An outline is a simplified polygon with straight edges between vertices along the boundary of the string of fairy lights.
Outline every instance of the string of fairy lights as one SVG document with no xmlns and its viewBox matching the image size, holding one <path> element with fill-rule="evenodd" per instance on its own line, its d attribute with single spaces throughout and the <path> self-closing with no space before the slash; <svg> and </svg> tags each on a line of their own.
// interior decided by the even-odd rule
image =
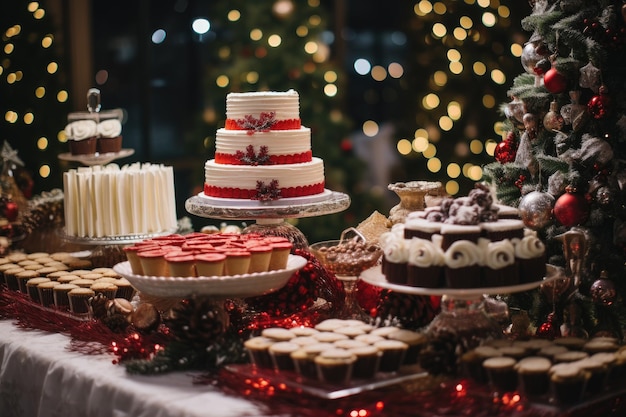
<svg viewBox="0 0 626 417">
<path fill-rule="evenodd" d="M 31 33 L 22 33 L 23 29 L 22 24 L 27 22 L 18 22 L 6 29 L 2 35 L 4 57 L 0 62 L 0 79 L 10 85 L 19 83 L 26 79 L 34 70 L 31 66 L 33 61 L 18 62 L 12 58 L 17 55 L 19 47 L 24 44 L 16 41 L 20 36 L 27 37 L 29 42 L 38 44 L 44 50 L 51 48 L 55 40 L 54 34 L 50 33 L 39 34 L 35 32 Z M 46 117 L 34 110 L 37 106 L 31 105 L 21 109 L 14 108 L 11 103 L 7 101 L 4 116 L 4 121 L 12 125 L 22 123 L 28 126 L 34 124 L 39 117 Z M 30 94 L 33 101 L 46 99 L 50 95 L 54 95 L 54 100 L 60 103 L 68 102 L 69 94 L 64 88 L 53 91 L 46 85 L 46 81 L 42 79 L 40 85 L 35 86 Z M 34 138 L 34 143 L 37 150 L 44 151 L 49 147 L 51 140 L 66 141 L 63 129 Z M 39 21 L 45 17 L 46 11 L 39 2 L 30 2 L 26 6 L 31 18 Z M 59 63 L 53 60 L 43 63 L 46 73 L 52 77 L 60 71 Z M 45 162 L 36 168 L 40 178 L 48 178 L 52 172 L 51 166 Z M 22 138 L 6 137 L 1 139 L 12 141 L 18 141 Z M 28 96 L 24 100 L 29 101 Z M 60 126 L 64 127 L 62 121 Z"/>
</svg>

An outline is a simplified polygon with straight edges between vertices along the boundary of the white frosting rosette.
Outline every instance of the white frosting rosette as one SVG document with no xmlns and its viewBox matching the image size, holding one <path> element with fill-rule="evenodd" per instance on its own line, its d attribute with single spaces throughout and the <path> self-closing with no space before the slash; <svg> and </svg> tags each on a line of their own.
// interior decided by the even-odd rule
<svg viewBox="0 0 626 417">
<path fill-rule="evenodd" d="M 479 239 L 479 245 L 483 250 L 483 265 L 494 270 L 498 270 L 514 264 L 515 260 L 515 249 L 511 241 L 507 239 L 501 240 L 502 241 L 491 242 L 486 239 Z"/>
<path fill-rule="evenodd" d="M 530 259 L 537 258 L 541 256 L 545 253 L 545 246 L 543 242 L 534 234 L 527 234 L 521 239 L 513 239 L 515 252 L 515 256 L 520 259 Z"/>
<path fill-rule="evenodd" d="M 106 138 L 115 138 L 121 135 L 122 128 L 121 123 L 118 119 L 110 119 L 99 122 L 97 126 L 97 131 L 100 136 Z"/>
<path fill-rule="evenodd" d="M 454 269 L 482 264 L 482 250 L 478 245 L 470 241 L 456 241 L 445 251 L 445 263 L 449 268 Z"/>
<path fill-rule="evenodd" d="M 409 241 L 408 256 L 408 264 L 422 268 L 426 268 L 434 266 L 443 266 L 445 263 L 445 256 L 441 247 L 430 241 L 425 239 L 414 238 Z"/>
<path fill-rule="evenodd" d="M 95 121 L 91 120 L 79 120 L 69 123 L 65 128 L 65 133 L 67 138 L 75 141 L 83 140 L 97 136 L 98 132 L 97 125 Z"/>
<path fill-rule="evenodd" d="M 409 250 L 408 241 L 403 238 L 403 236 L 399 236 L 392 232 L 384 239 L 384 243 L 381 244 L 385 258 L 388 262 L 395 263 L 406 263 L 408 259 Z"/>
</svg>

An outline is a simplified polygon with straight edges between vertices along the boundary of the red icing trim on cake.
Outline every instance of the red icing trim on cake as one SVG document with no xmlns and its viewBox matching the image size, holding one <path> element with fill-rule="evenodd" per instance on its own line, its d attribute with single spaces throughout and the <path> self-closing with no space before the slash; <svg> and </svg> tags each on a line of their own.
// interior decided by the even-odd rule
<svg viewBox="0 0 626 417">
<path fill-rule="evenodd" d="M 291 164 L 309 162 L 312 160 L 312 150 L 298 154 L 286 155 L 271 155 L 268 162 L 263 165 L 276 165 Z M 215 162 L 219 164 L 234 165 L 247 165 L 239 159 L 236 155 L 224 153 L 215 153 Z"/>
<path fill-rule="evenodd" d="M 204 186 L 204 194 L 211 197 L 239 199 L 246 199 L 253 200 L 257 195 L 257 189 L 246 189 L 211 186 L 205 183 Z M 312 185 L 286 188 L 281 188 L 281 198 L 290 198 L 299 197 L 317 194 L 324 192 L 324 182 Z"/>
<path fill-rule="evenodd" d="M 287 119 L 285 120 L 279 120 L 274 122 L 269 130 L 286 130 L 301 129 L 301 119 Z M 242 128 L 238 121 L 233 119 L 226 119 L 225 126 L 225 130 L 247 130 L 249 129 Z"/>
</svg>

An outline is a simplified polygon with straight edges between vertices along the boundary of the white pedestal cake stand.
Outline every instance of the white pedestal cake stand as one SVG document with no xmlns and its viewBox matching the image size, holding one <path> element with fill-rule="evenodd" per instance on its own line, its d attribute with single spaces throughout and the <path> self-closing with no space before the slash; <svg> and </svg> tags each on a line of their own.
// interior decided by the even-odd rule
<svg viewBox="0 0 626 417">
<path fill-rule="evenodd" d="M 132 149 L 122 149 L 118 152 L 100 153 L 96 153 L 92 155 L 74 155 L 70 153 L 62 153 L 57 156 L 61 160 L 78 162 L 86 166 L 103 165 L 107 164 L 115 160 L 124 158 L 133 155 L 135 151 Z"/>
<path fill-rule="evenodd" d="M 428 326 L 427 333 L 434 337 L 446 333 L 455 334 L 467 350 L 476 346 L 484 340 L 503 338 L 503 333 L 502 329 L 495 319 L 487 314 L 484 304 L 485 298 L 489 295 L 498 295 L 518 293 L 534 289 L 560 278 L 559 274 L 550 274 L 542 280 L 510 286 L 460 289 L 454 288 L 435 288 L 415 287 L 389 283 L 381 270 L 382 266 L 378 265 L 363 272 L 360 277 L 364 281 L 372 285 L 389 290 L 407 294 L 427 296 L 441 296 L 441 311 Z"/>
<path fill-rule="evenodd" d="M 308 241 L 299 229 L 284 220 L 290 218 L 298 218 L 313 217 L 341 212 L 348 208 L 350 204 L 350 199 L 348 195 L 340 192 L 326 190 L 322 194 L 312 196 L 280 199 L 269 201 L 264 201 L 208 197 L 201 193 L 186 199 L 185 207 L 188 212 L 201 217 L 228 220 L 253 220 L 257 222 L 244 229 L 244 233 L 256 232 L 262 235 L 274 235 L 288 237 L 296 248 L 304 249 L 308 248 Z"/>
</svg>

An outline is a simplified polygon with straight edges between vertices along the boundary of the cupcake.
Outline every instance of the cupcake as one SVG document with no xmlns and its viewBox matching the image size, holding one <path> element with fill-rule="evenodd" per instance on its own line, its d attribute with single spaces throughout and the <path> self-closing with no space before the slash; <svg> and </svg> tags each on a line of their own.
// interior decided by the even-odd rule
<svg viewBox="0 0 626 417">
<path fill-rule="evenodd" d="M 297 345 L 302 346 L 319 343 L 319 341 L 313 337 L 311 336 L 296 336 L 293 338 L 289 340 L 293 343 L 299 344 Z"/>
<path fill-rule="evenodd" d="M 251 254 L 249 251 L 241 250 L 232 250 L 224 253 L 226 257 L 224 267 L 224 274 L 229 276 L 246 274 L 249 269 L 251 261 Z"/>
<path fill-rule="evenodd" d="M 403 329 L 399 329 L 396 331 L 391 333 L 386 337 L 390 340 L 394 340 L 402 342 L 408 345 L 404 358 L 404 364 L 416 364 L 418 361 L 418 357 L 421 350 L 427 342 L 427 338 L 425 334 L 420 332 Z"/>
<path fill-rule="evenodd" d="M 127 246 L 123 248 L 125 254 L 131 268 L 132 273 L 136 275 L 144 275 L 140 260 L 138 256 L 138 252 L 143 248 L 139 245 L 133 245 L 131 246 Z"/>
<path fill-rule="evenodd" d="M 94 281 L 87 279 L 79 278 L 72 281 L 70 282 L 73 284 L 79 286 L 77 287 L 86 288 L 90 288 L 94 283 Z"/>
<path fill-rule="evenodd" d="M 442 237 L 442 249 L 446 251 L 456 242 L 462 242 L 466 241 L 468 242 L 477 243 L 481 233 L 481 227 L 477 225 L 466 225 L 462 224 L 442 223 L 440 233 Z"/>
<path fill-rule="evenodd" d="M 404 225 L 404 238 L 409 240 L 415 237 L 421 239 L 430 240 L 433 235 L 440 233 L 442 223 L 430 221 L 422 217 L 412 216 L 409 214 L 406 219 Z"/>
<path fill-rule="evenodd" d="M 444 274 L 446 286 L 450 288 L 477 288 L 481 286 L 481 274 L 482 252 L 478 245 L 470 241 L 455 241 L 445 252 L 445 260 L 446 266 Z"/>
<path fill-rule="evenodd" d="M 72 313 L 77 314 L 87 314 L 89 310 L 89 299 L 95 295 L 95 292 L 89 288 L 76 287 L 70 290 L 67 295 L 69 300 L 69 308 Z"/>
<path fill-rule="evenodd" d="M 597 338 L 592 338 L 584 344 L 583 349 L 586 353 L 587 351 L 590 355 L 601 352 L 616 352 L 619 348 L 618 343 L 614 341 L 609 339 Z"/>
<path fill-rule="evenodd" d="M 505 392 L 514 391 L 517 386 L 517 374 L 515 368 L 517 362 L 514 358 L 503 356 L 495 357 L 487 359 L 483 362 L 483 366 L 485 369 L 490 382 L 493 388 L 501 392 Z"/>
<path fill-rule="evenodd" d="M 224 270 L 226 255 L 219 253 L 204 253 L 206 254 L 195 255 L 194 257 L 196 265 L 196 269 L 198 276 L 208 277 L 213 276 L 220 276 L 224 275 Z"/>
<path fill-rule="evenodd" d="M 524 237 L 524 222 L 518 219 L 500 219 L 496 221 L 480 223 L 479 226 L 481 227 L 483 236 L 493 242 L 504 240 L 521 239 Z"/>
<path fill-rule="evenodd" d="M 165 257 L 166 252 L 161 249 L 155 249 L 151 250 L 139 251 L 137 254 L 139 258 L 143 275 L 152 276 L 160 276 L 162 277 L 169 276 L 169 269 Z"/>
<path fill-rule="evenodd" d="M 338 340 L 333 343 L 333 344 L 336 348 L 347 349 L 352 349 L 369 345 L 364 342 L 355 340 L 356 339 L 341 339 L 343 340 Z M 317 340 L 315 339 L 313 338 L 313 340 Z"/>
<path fill-rule="evenodd" d="M 137 291 L 135 289 L 127 279 L 123 278 L 118 278 L 113 283 L 117 288 L 116 297 L 125 299 L 131 301 Z"/>
<path fill-rule="evenodd" d="M 327 332 L 321 331 L 311 336 L 320 342 L 327 343 L 334 343 L 340 340 L 350 339 L 349 338 L 349 337 L 343 334 L 337 333 L 333 331 L 334 332 Z"/>
<path fill-rule="evenodd" d="M 97 124 L 97 131 L 98 135 L 97 142 L 97 151 L 100 153 L 115 153 L 120 152 L 122 145 L 122 138 L 121 133 L 122 129 L 120 120 L 116 119 L 107 119 L 109 120 L 104 120 Z"/>
<path fill-rule="evenodd" d="M 409 241 L 407 268 L 407 285 L 416 287 L 435 288 L 443 287 L 443 274 L 445 262 L 445 256 L 439 245 L 429 240 L 414 238 Z"/>
<path fill-rule="evenodd" d="M 539 397 L 547 394 L 550 386 L 550 382 L 549 371 L 552 365 L 551 361 L 543 357 L 531 356 L 520 360 L 515 366 L 519 379 L 522 392 L 528 396 L 533 397 Z"/>
<path fill-rule="evenodd" d="M 275 370 L 286 371 L 295 370 L 294 362 L 291 358 L 291 354 L 301 348 L 299 345 L 290 341 L 282 341 L 280 342 L 276 342 L 270 345 L 268 349 Z"/>
<path fill-rule="evenodd" d="M 338 328 L 344 327 L 345 325 L 345 321 L 340 319 L 330 318 L 332 319 L 326 319 L 322 321 L 315 325 L 315 330 L 320 331 L 329 332 L 333 331 Z"/>
<path fill-rule="evenodd" d="M 71 154 L 74 155 L 92 155 L 96 153 L 97 149 L 97 138 L 98 134 L 97 129 L 97 123 L 92 120 L 77 120 L 66 125 L 65 129 L 65 133 Z"/>
<path fill-rule="evenodd" d="M 334 345 L 330 343 L 315 343 L 313 344 L 303 346 L 299 349 L 291 354 L 291 357 L 294 363 L 296 371 L 303 376 L 310 378 L 318 378 L 317 369 L 315 358 L 324 351 L 332 349 L 335 349 Z"/>
<path fill-rule="evenodd" d="M 583 370 L 580 366 L 575 363 L 563 363 L 552 366 L 550 372 L 551 389 L 553 397 L 559 404 L 572 404 L 580 401 L 583 397 L 589 377 L 589 373 Z"/>
<path fill-rule="evenodd" d="M 322 351 L 320 354 L 315 357 L 315 362 L 319 379 L 326 383 L 335 384 L 345 384 L 350 380 L 354 364 L 358 358 L 348 350 L 335 348 Z"/>
<path fill-rule="evenodd" d="M 262 336 L 258 336 L 249 339 L 244 342 L 244 346 L 247 350 L 251 360 L 252 364 L 260 368 L 272 368 L 272 360 L 269 353 L 269 348 L 274 342 L 273 340 Z"/>
<path fill-rule="evenodd" d="M 28 280 L 39 277 L 39 275 L 34 271 L 25 270 L 20 272 L 15 275 L 15 278 L 18 284 L 19 291 L 26 294 L 27 293 L 27 289 L 26 285 Z"/>
<path fill-rule="evenodd" d="M 606 387 L 609 373 L 609 366 L 599 358 L 589 357 L 576 362 L 578 366 L 589 374 L 589 379 L 586 385 L 586 391 L 592 394 L 596 394 L 603 391 Z"/>
<path fill-rule="evenodd" d="M 48 278 L 42 277 L 38 277 L 30 279 L 26 283 L 26 289 L 28 294 L 30 298 L 33 302 L 40 303 L 39 291 L 38 290 L 38 285 L 42 283 L 52 281 Z"/>
<path fill-rule="evenodd" d="M 568 363 L 580 361 L 589 357 L 588 353 L 581 351 L 568 351 L 554 355 L 553 361 L 556 365 L 556 363 Z"/>
<path fill-rule="evenodd" d="M 353 338 L 360 335 L 366 334 L 365 330 L 357 326 L 343 326 L 338 328 L 337 328 L 333 331 L 336 333 L 348 336 L 349 338 Z"/>
<path fill-rule="evenodd" d="M 486 239 L 479 239 L 479 247 L 483 250 L 482 286 L 487 287 L 497 287 L 517 285 L 519 283 L 518 266 L 516 262 L 515 251 L 513 244 L 508 239 L 490 242 Z"/>
<path fill-rule="evenodd" d="M 71 274 L 66 273 L 66 274 L 56 277 L 56 281 L 62 284 L 70 283 L 73 281 L 81 279 L 82 278 L 77 275 Z"/>
<path fill-rule="evenodd" d="M 378 371 L 382 354 L 382 352 L 374 346 L 365 344 L 364 346 L 348 348 L 349 352 L 353 354 L 356 358 L 353 366 L 352 375 L 355 378 L 373 378 Z"/>
<path fill-rule="evenodd" d="M 59 309 L 65 310 L 69 310 L 69 300 L 68 293 L 73 289 L 79 288 L 79 287 L 70 283 L 63 284 L 59 283 L 53 288 L 54 305 Z"/>
<path fill-rule="evenodd" d="M 114 299 L 116 297 L 117 287 L 115 284 L 107 282 L 99 282 L 97 283 L 93 283 L 90 288 L 97 294 L 103 294 L 106 298 L 110 299 Z"/>
<path fill-rule="evenodd" d="M 502 353 L 496 348 L 489 346 L 477 346 L 477 347 L 466 352 L 461 357 L 461 366 L 465 375 L 481 383 L 487 383 L 488 381 L 486 370 L 483 366 L 483 362 L 489 358 L 502 356 Z"/>
<path fill-rule="evenodd" d="M 546 256 L 544 243 L 537 237 L 536 233 L 528 233 L 520 240 L 514 239 L 515 255 L 518 261 L 519 267 L 519 279 L 520 283 L 524 283 L 540 281 L 546 276 Z"/>
<path fill-rule="evenodd" d="M 553 341 L 555 345 L 564 346 L 571 350 L 582 350 L 587 340 L 583 338 L 579 337 L 569 336 L 559 337 L 554 339 Z"/>
<path fill-rule="evenodd" d="M 18 267 L 20 266 L 15 263 L 10 262 L 0 265 L 0 283 L 6 285 L 5 275 L 5 271 L 16 268 L 20 268 Z"/>
<path fill-rule="evenodd" d="M 16 267 L 8 269 L 4 271 L 5 284 L 9 290 L 17 291 L 19 290 L 19 286 L 16 275 L 25 270 L 21 267 L 17 266 Z"/>
<path fill-rule="evenodd" d="M 49 307 L 54 306 L 54 292 L 53 290 L 55 286 L 62 285 L 55 281 L 49 281 L 45 282 L 39 283 L 37 287 L 38 289 L 40 303 L 45 307 Z"/>
<path fill-rule="evenodd" d="M 391 232 L 383 233 L 381 246 L 383 249 L 382 272 L 385 276 L 387 281 L 393 284 L 406 285 L 408 280 L 407 275 L 409 255 L 409 248 L 408 241 L 404 238 L 402 234 L 393 231 Z"/>
<path fill-rule="evenodd" d="M 274 341 L 288 341 L 296 337 L 294 333 L 291 330 L 279 327 L 271 327 L 262 330 L 261 336 L 265 337 Z"/>
<path fill-rule="evenodd" d="M 284 241 L 272 242 L 270 239 L 269 243 L 272 248 L 272 251 L 268 267 L 268 271 L 271 271 L 285 269 L 287 266 L 288 258 L 292 248 L 293 248 L 293 244 L 289 240 Z"/>
<path fill-rule="evenodd" d="M 408 347 L 406 343 L 396 340 L 384 340 L 374 343 L 374 346 L 381 351 L 381 359 L 379 368 L 381 372 L 394 372 L 398 370 L 403 363 Z"/>
<path fill-rule="evenodd" d="M 314 334 L 320 332 L 316 329 L 311 327 L 303 326 L 297 326 L 289 329 L 296 337 L 305 336 L 311 336 Z"/>
<path fill-rule="evenodd" d="M 164 258 L 167 263 L 170 275 L 176 277 L 191 277 L 196 276 L 195 260 L 193 255 L 185 255 L 178 253 L 169 253 L 171 254 L 166 254 Z"/>
<path fill-rule="evenodd" d="M 251 255 L 249 268 L 247 273 L 268 272 L 273 250 L 271 246 L 267 245 L 258 245 L 247 248 Z"/>
</svg>

